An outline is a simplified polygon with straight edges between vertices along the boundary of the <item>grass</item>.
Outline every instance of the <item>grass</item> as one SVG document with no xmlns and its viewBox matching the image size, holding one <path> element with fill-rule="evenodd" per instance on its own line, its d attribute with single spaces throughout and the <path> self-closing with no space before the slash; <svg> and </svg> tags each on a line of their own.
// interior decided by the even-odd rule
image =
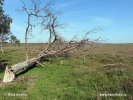
<svg viewBox="0 0 133 100">
<path fill-rule="evenodd" d="M 0 85 L 0 100 L 35 100 L 107 100 L 123 100 L 127 99 L 130 100 L 132 99 L 133 89 L 133 71 L 132 73 L 133 67 L 133 57 L 132 53 L 133 49 L 133 45 L 132 44 L 128 45 L 124 44 L 125 45 L 104 45 L 101 47 L 97 48 L 92 51 L 81 52 L 75 51 L 69 58 L 51 58 L 49 62 L 46 62 L 42 63 L 44 67 L 38 66 L 32 69 L 18 77 L 17 77 L 15 81 L 11 83 L 5 84 Z M 0 59 L 6 59 L 9 65 L 11 65 L 24 60 L 25 59 L 25 55 L 24 50 L 20 50 L 21 46 L 16 50 L 12 50 L 10 49 L 6 50 L 5 54 L 0 54 Z M 104 93 L 114 93 L 112 94 L 118 93 L 127 94 L 127 96 L 126 97 L 114 96 L 102 97 L 99 95 Z M 29 95 L 25 97 L 23 96 L 4 96 L 8 94 L 9 93 L 23 93 Z M 112 68 L 110 67 L 106 67 L 103 65 L 107 64 L 111 64 L 110 63 L 116 64 L 116 66 Z M 31 51 L 31 56 L 36 54 L 40 51 L 36 49 L 36 51 Z M 0 73 L 0 79 L 2 79 L 4 73 Z M 61 60 L 60 59 L 64 60 L 62 66 L 61 64 Z M 36 48 L 35 45 L 30 47 L 35 48 Z M 84 58 L 83 54 L 84 56 L 85 54 L 85 60 Z"/>
</svg>

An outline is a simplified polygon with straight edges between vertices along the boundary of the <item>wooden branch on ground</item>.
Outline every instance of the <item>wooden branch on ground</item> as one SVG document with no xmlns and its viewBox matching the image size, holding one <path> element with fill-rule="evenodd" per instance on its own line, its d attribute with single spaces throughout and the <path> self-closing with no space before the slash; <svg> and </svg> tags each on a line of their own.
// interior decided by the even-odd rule
<svg viewBox="0 0 133 100">
<path fill-rule="evenodd" d="M 90 40 L 86 37 L 88 36 L 86 34 L 85 37 L 80 41 L 79 42 L 75 41 L 73 42 L 75 43 L 71 43 L 71 41 L 69 42 L 61 41 L 59 42 L 60 44 L 58 45 L 58 38 L 54 38 L 56 39 L 49 44 L 51 45 L 49 49 L 45 49 L 45 50 L 40 52 L 36 57 L 29 59 L 28 59 L 25 61 L 14 65 L 9 68 L 7 67 L 5 71 L 5 74 L 3 80 L 4 83 L 11 82 L 15 79 L 15 76 L 17 73 L 18 72 L 22 70 L 22 71 L 35 65 L 38 64 L 42 66 L 43 66 L 40 62 L 44 61 L 46 58 L 57 55 L 58 57 L 58 55 L 62 55 L 62 54 L 73 50 L 76 49 L 84 47 L 87 42 L 87 44 L 91 42 L 87 41 Z M 59 46 L 61 47 L 56 50 L 53 50 L 52 45 L 53 47 L 53 45 L 58 47 Z M 57 46 L 56 44 L 57 41 Z M 62 44 L 64 45 L 59 45 Z"/>
<path fill-rule="evenodd" d="M 72 50 L 78 48 L 79 45 L 77 45 L 75 46 L 70 48 L 66 48 L 66 47 L 62 49 L 57 51 L 53 51 L 45 53 L 42 53 L 38 54 L 38 56 L 34 58 L 26 60 L 26 61 L 19 63 L 14 65 L 9 68 L 7 67 L 5 71 L 5 74 L 3 80 L 4 83 L 10 82 L 14 80 L 15 78 L 15 74 L 21 70 L 24 70 L 36 64 L 38 64 L 39 61 L 39 65 L 42 60 L 43 59 L 48 57 L 49 56 L 59 55 L 60 54 L 64 52 Z"/>
<path fill-rule="evenodd" d="M 35 57 L 31 59 L 28 59 L 28 55 L 26 52 L 26 61 L 22 62 L 19 63 L 14 65 L 9 68 L 7 67 L 5 71 L 5 74 L 3 80 L 4 83 L 11 82 L 15 79 L 15 76 L 19 71 L 24 70 L 33 66 L 36 64 L 43 66 L 40 62 L 41 62 L 46 58 L 51 56 L 60 55 L 66 52 L 71 51 L 74 49 L 76 49 L 82 47 L 87 43 L 89 43 L 87 36 L 89 34 L 95 30 L 94 28 L 92 31 L 86 33 L 84 37 L 81 41 L 77 42 L 78 41 L 73 41 L 67 42 L 62 40 L 64 39 L 61 38 L 56 30 L 56 28 L 61 26 L 57 21 L 57 17 L 55 13 L 52 12 L 49 8 L 52 2 L 48 3 L 44 8 L 45 15 L 41 12 L 42 10 L 39 5 L 39 3 L 35 3 L 34 0 L 32 0 L 33 5 L 33 9 L 29 9 L 25 7 L 25 3 L 21 0 L 23 5 L 22 8 L 23 8 L 22 11 L 25 11 L 27 13 L 28 17 L 28 23 L 25 34 L 25 42 L 27 45 L 26 47 L 28 48 L 27 39 L 29 32 L 33 31 L 32 30 L 32 26 L 33 26 L 31 23 L 31 16 L 40 17 L 43 19 L 42 25 L 44 29 L 50 30 L 49 31 L 50 35 L 49 40 L 49 42 L 45 49 L 45 50 L 40 53 Z M 47 20 L 48 22 L 45 21 Z M 61 64 L 63 63 L 62 61 Z M 41 15 L 43 14 L 43 16 Z"/>
</svg>

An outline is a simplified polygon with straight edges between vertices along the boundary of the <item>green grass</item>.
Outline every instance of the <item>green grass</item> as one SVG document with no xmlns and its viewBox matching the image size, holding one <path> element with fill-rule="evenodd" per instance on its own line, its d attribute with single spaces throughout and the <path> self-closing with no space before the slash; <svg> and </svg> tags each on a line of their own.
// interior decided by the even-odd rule
<svg viewBox="0 0 133 100">
<path fill-rule="evenodd" d="M 132 69 L 133 61 L 132 57 L 131 57 L 123 51 L 123 53 L 94 53 L 90 54 L 89 52 L 86 52 L 86 58 L 84 62 L 84 59 L 83 54 L 73 55 L 69 58 L 60 58 L 63 60 L 63 64 L 60 63 L 61 60 L 57 58 L 51 58 L 49 62 L 44 62 L 43 65 L 45 67 L 38 66 L 30 70 L 26 73 L 18 77 L 17 78 L 14 82 L 7 84 L 1 85 L 0 88 L 0 96 L 1 94 L 0 100 L 2 99 L 9 100 L 42 100 L 96 100 L 94 99 L 101 100 L 123 100 L 127 99 L 130 100 L 132 99 L 133 89 L 132 80 L 133 82 L 132 75 L 133 77 Z M 2 59 L 7 59 L 9 64 L 10 65 L 24 60 L 24 52 L 20 51 L 10 51 L 12 52 L 7 51 L 4 55 L 0 55 L 1 60 Z M 125 97 L 100 97 L 99 95 L 103 93 L 118 93 L 127 94 L 127 96 Z M 11 96 L 13 97 L 8 96 L 4 96 L 5 94 L 7 95 L 9 93 L 24 93 L 29 95 L 27 97 Z M 113 63 L 117 64 L 114 68 L 104 67 L 104 65 L 109 63 Z M 3 73 L 0 73 L 0 79 L 4 78 L 3 77 Z M 123 69 L 124 71 L 121 70 Z"/>
</svg>

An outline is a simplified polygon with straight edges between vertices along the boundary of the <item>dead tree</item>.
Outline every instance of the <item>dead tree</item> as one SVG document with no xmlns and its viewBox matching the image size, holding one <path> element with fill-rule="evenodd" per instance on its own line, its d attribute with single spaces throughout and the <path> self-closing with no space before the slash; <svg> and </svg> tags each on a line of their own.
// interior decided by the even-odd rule
<svg viewBox="0 0 133 100">
<path fill-rule="evenodd" d="M 10 67 L 7 67 L 5 71 L 5 76 L 4 74 L 3 82 L 10 82 L 14 80 L 15 78 L 16 73 L 22 70 L 24 70 L 28 68 L 33 66 L 34 65 L 38 64 L 41 65 L 40 62 L 44 60 L 42 59 L 44 59 L 50 56 L 55 56 L 55 55 L 57 56 L 63 54 L 64 52 L 68 52 L 73 50 L 76 49 L 83 47 L 86 43 L 89 43 L 87 36 L 88 33 L 84 34 L 86 35 L 86 37 L 78 42 L 76 41 L 63 42 L 61 43 L 65 45 L 60 49 L 56 50 L 52 50 L 52 49 L 48 51 L 46 49 L 42 52 L 41 52 L 35 57 L 31 59 L 29 59 L 25 61 L 14 65 Z M 53 41 L 51 45 L 51 48 L 53 44 L 54 45 Z"/>
<path fill-rule="evenodd" d="M 45 19 L 43 16 L 41 23 L 42 30 L 48 30 L 49 32 L 49 36 L 48 43 L 45 49 L 47 52 L 51 47 L 52 45 L 58 41 L 62 40 L 61 39 L 61 38 L 58 33 L 56 29 L 62 26 L 64 24 L 59 24 L 58 21 L 58 17 L 59 13 L 55 12 L 52 10 L 51 10 L 49 6 L 51 6 L 55 3 L 51 2 L 50 2 L 44 10 L 43 14 L 44 12 L 46 15 Z"/>
<path fill-rule="evenodd" d="M 46 53 L 41 53 L 37 55 L 39 56 L 36 57 L 25 61 L 14 65 L 9 68 L 9 67 L 6 68 L 5 73 L 3 80 L 3 82 L 10 82 L 14 80 L 15 78 L 15 74 L 21 70 L 24 70 L 36 64 L 40 64 L 40 61 L 45 58 L 49 56 L 53 56 L 61 54 L 65 52 L 70 51 L 77 48 L 81 47 L 82 44 L 83 46 L 86 40 L 82 40 L 78 43 L 77 43 L 71 47 L 71 45 L 69 48 L 67 44 L 64 48 L 63 48 L 59 50 L 55 51 L 48 51 L 50 52 L 43 51 Z"/>
<path fill-rule="evenodd" d="M 22 9 L 17 11 L 25 12 L 27 16 L 27 24 L 25 32 L 25 45 L 26 55 L 28 59 L 28 53 L 27 55 L 28 47 L 28 35 L 33 33 L 32 32 L 33 27 L 37 26 L 33 24 L 32 25 L 32 21 L 33 19 L 44 18 L 46 17 L 46 15 L 42 15 L 45 13 L 42 14 L 43 10 L 47 8 L 49 6 L 46 5 L 45 7 L 41 7 L 40 4 L 42 3 L 38 0 L 30 0 L 32 4 L 31 8 L 26 7 L 25 1 L 24 3 L 22 0 L 20 0 L 22 3 Z"/>
<path fill-rule="evenodd" d="M 25 7 L 25 5 L 23 6 L 23 10 L 25 10 L 27 12 L 29 22 L 31 15 L 32 16 L 36 16 L 42 19 L 41 25 L 48 30 L 49 30 L 49 34 L 50 34 L 49 38 L 48 42 L 49 41 L 45 49 L 39 53 L 36 57 L 29 59 L 28 59 L 25 61 L 11 66 L 6 68 L 5 73 L 3 80 L 3 82 L 10 82 L 14 80 L 17 73 L 22 70 L 22 71 L 33 66 L 37 64 L 40 64 L 41 66 L 41 62 L 50 56 L 58 56 L 63 54 L 64 53 L 71 51 L 75 49 L 80 49 L 78 48 L 85 47 L 83 46 L 87 43 L 90 43 L 89 39 L 87 38 L 88 34 L 92 32 L 92 31 L 87 32 L 83 38 L 79 41 L 75 41 L 73 40 L 69 41 L 65 41 L 58 33 L 56 29 L 58 27 L 62 24 L 60 24 L 57 23 L 57 18 L 56 14 L 52 12 L 49 8 L 49 6 L 53 3 L 49 2 L 44 8 L 43 12 L 45 16 L 39 15 L 38 16 L 38 12 L 41 11 L 36 10 L 36 7 L 32 10 L 36 12 L 37 11 L 37 13 L 32 13 L 28 11 Z M 30 21 L 29 23 L 26 29 L 26 44 L 27 42 L 27 35 L 29 31 L 29 27 L 30 28 L 32 27 L 30 23 Z"/>
</svg>

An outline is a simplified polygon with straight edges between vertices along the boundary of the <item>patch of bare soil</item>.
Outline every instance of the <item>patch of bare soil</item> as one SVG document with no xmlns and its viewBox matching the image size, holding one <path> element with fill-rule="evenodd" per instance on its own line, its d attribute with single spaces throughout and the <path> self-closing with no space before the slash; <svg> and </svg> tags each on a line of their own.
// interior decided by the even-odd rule
<svg viewBox="0 0 133 100">
<path fill-rule="evenodd" d="M 37 76 L 25 76 L 17 78 L 16 77 L 15 82 L 17 82 L 28 81 L 32 81 L 37 79 Z"/>
</svg>

